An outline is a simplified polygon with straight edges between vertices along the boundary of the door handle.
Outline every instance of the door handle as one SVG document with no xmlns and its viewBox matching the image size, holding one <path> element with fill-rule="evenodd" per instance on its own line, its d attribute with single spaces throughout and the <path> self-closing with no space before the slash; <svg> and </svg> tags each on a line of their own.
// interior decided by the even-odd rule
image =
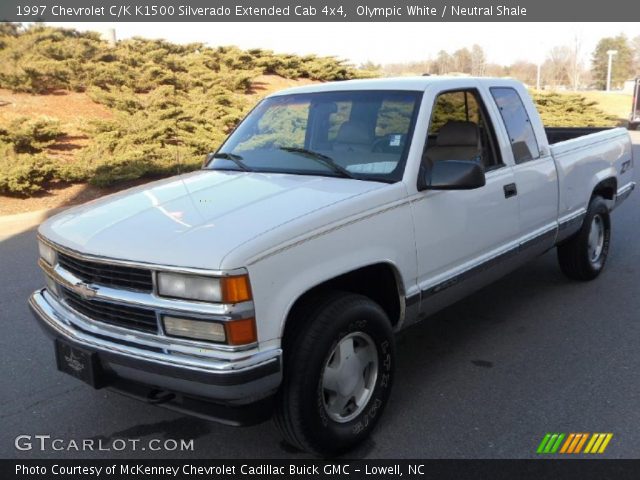
<svg viewBox="0 0 640 480">
<path fill-rule="evenodd" d="M 503 186 L 504 194 L 505 198 L 509 198 L 517 195 L 517 187 L 515 183 L 511 183 Z"/>
</svg>

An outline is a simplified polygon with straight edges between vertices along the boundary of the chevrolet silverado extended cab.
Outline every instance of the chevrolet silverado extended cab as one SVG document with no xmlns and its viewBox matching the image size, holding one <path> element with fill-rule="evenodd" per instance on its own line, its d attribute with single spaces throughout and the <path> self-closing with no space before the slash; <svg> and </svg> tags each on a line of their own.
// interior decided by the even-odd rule
<svg viewBox="0 0 640 480">
<path fill-rule="evenodd" d="M 394 334 L 554 247 L 562 270 L 571 279 L 586 281 L 599 276 L 609 253 L 611 229 L 610 213 L 634 189 L 631 142 L 626 129 L 545 129 L 524 85 L 508 79 L 421 77 L 417 78 L 363 80 L 307 86 L 275 93 L 259 103 L 199 171 L 147 184 L 70 209 L 46 221 L 39 229 L 39 263 L 45 274 L 46 288 L 34 292 L 29 303 L 41 325 L 54 339 L 57 368 L 98 388 L 104 387 L 175 410 L 236 425 L 262 421 L 271 416 L 287 441 L 301 449 L 327 456 L 348 449 L 369 435 L 388 402 L 396 360 Z"/>
</svg>

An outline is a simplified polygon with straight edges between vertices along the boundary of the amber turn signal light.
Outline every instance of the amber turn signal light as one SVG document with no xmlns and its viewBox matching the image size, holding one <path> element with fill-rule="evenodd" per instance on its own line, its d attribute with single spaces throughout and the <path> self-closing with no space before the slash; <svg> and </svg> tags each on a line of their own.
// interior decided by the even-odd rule
<svg viewBox="0 0 640 480">
<path fill-rule="evenodd" d="M 252 298 L 248 275 L 242 275 L 240 276 L 235 276 L 223 277 L 221 282 L 222 288 L 222 297 L 223 303 L 239 303 L 253 299 Z"/>
<path fill-rule="evenodd" d="M 233 320 L 225 323 L 227 342 L 230 345 L 245 345 L 257 342 L 257 331 L 254 317 L 245 319 Z"/>
</svg>

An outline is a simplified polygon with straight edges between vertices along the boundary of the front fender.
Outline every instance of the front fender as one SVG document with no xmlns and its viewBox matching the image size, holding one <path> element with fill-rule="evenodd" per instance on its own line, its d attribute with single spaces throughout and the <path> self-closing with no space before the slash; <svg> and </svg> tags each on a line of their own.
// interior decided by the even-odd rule
<svg viewBox="0 0 640 480">
<path fill-rule="evenodd" d="M 314 234 L 263 256 L 248 267 L 253 289 L 259 340 L 268 342 L 282 337 L 289 312 L 296 301 L 309 290 L 327 281 L 354 270 L 375 264 L 384 263 L 391 265 L 397 273 L 404 294 L 409 294 L 415 286 L 416 270 L 416 258 L 412 219 L 409 201 L 393 207 L 364 215 L 362 217 Z"/>
</svg>

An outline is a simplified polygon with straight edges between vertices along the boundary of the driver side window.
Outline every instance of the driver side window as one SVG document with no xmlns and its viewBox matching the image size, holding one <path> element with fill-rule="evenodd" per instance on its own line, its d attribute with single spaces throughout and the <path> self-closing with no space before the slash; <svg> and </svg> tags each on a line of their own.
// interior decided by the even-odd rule
<svg viewBox="0 0 640 480">
<path fill-rule="evenodd" d="M 496 137 L 479 93 L 474 89 L 442 92 L 435 101 L 428 131 L 428 136 L 422 158 L 423 168 L 431 168 L 435 162 L 446 160 L 460 160 L 475 161 L 481 163 L 486 171 L 503 166 L 497 147 Z"/>
</svg>

